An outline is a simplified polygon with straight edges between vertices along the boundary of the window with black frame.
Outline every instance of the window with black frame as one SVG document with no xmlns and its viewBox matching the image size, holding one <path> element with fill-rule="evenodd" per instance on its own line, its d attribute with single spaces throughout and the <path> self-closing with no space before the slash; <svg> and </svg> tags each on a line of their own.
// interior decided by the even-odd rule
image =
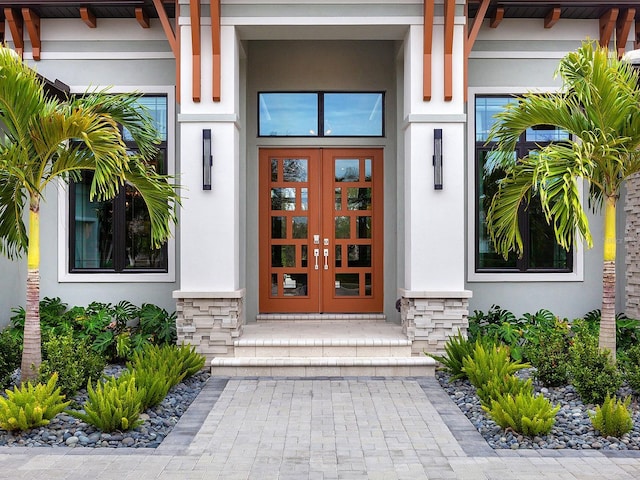
<svg viewBox="0 0 640 480">
<path fill-rule="evenodd" d="M 475 100 L 475 163 L 476 209 L 475 268 L 476 272 L 492 273 L 497 272 L 513 273 L 528 272 L 571 272 L 573 268 L 573 252 L 564 250 L 556 241 L 552 226 L 548 225 L 539 203 L 534 200 L 519 212 L 519 223 L 524 246 L 521 259 L 511 252 L 507 259 L 495 251 L 486 223 L 486 217 L 492 199 L 497 190 L 499 180 L 504 177 L 504 172 L 498 171 L 488 172 L 486 167 L 490 162 L 494 145 L 487 142 L 489 132 L 495 121 L 494 115 L 503 109 L 509 103 L 519 101 L 514 96 L 477 96 Z M 528 130 L 521 136 L 513 153 L 514 159 L 533 154 L 541 147 L 552 142 L 560 142 L 569 138 L 568 133 L 554 126 L 540 126 Z"/>
<path fill-rule="evenodd" d="M 102 202 L 88 200 L 93 172 L 84 172 L 80 181 L 70 183 L 70 232 L 69 237 L 70 259 L 70 273 L 141 273 L 148 272 L 159 273 L 167 271 L 168 265 L 166 244 L 159 249 L 153 249 L 151 245 L 150 222 L 149 214 L 145 204 L 139 193 L 129 185 L 125 184 L 113 200 Z M 139 103 L 147 108 L 160 135 L 159 153 L 154 166 L 159 173 L 167 174 L 167 96 L 148 96 L 140 97 Z M 124 129 L 123 138 L 130 152 L 135 152 L 137 147 L 130 134 Z"/>
</svg>

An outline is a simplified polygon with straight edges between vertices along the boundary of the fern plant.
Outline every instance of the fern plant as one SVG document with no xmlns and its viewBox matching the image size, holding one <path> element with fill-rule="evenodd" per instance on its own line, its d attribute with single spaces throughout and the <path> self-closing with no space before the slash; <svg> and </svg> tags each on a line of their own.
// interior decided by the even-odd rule
<svg viewBox="0 0 640 480">
<path fill-rule="evenodd" d="M 71 402 L 64 402 L 64 396 L 56 385 L 58 377 L 55 372 L 46 384 L 32 384 L 28 381 L 20 387 L 16 386 L 13 390 L 6 390 L 6 398 L 0 396 L 0 427 L 8 431 L 19 430 L 27 430 L 32 428 L 49 424 L 50 420 L 65 409 Z"/>
<path fill-rule="evenodd" d="M 143 391 L 141 399 L 141 411 L 159 404 L 166 396 L 170 389 L 173 385 L 170 377 L 167 375 L 165 370 L 157 370 L 143 368 L 134 370 L 128 370 L 121 375 L 118 380 L 121 382 L 126 382 L 131 378 L 135 378 L 136 389 Z"/>
<path fill-rule="evenodd" d="M 480 388 L 495 377 L 503 378 L 512 374 L 521 369 L 531 367 L 527 364 L 512 360 L 510 354 L 508 346 L 498 345 L 485 346 L 480 342 L 475 342 L 472 356 L 468 356 L 462 359 L 463 366 L 463 370 L 467 375 L 470 381 L 476 388 Z"/>
<path fill-rule="evenodd" d="M 633 423 L 629 409 L 631 397 L 627 396 L 624 400 L 607 395 L 601 407 L 596 405 L 596 410 L 594 414 L 589 413 L 592 424 L 595 429 L 599 431 L 601 435 L 606 437 L 611 436 L 619 438 L 633 429 Z"/>
<path fill-rule="evenodd" d="M 515 395 L 501 395 L 496 399 L 491 401 L 491 407 L 483 406 L 484 409 L 498 425 L 505 429 L 509 428 L 518 433 L 531 437 L 548 434 L 551 430 L 555 422 L 555 417 L 560 408 L 560 405 L 553 407 L 550 401 L 541 395 L 534 396 L 532 392 L 522 392 Z"/>
<path fill-rule="evenodd" d="M 111 432 L 117 430 L 124 431 L 135 428 L 144 422 L 138 418 L 142 410 L 142 401 L 146 390 L 136 388 L 136 378 L 132 375 L 122 380 L 112 378 L 105 382 L 98 382 L 94 391 L 90 381 L 87 387 L 88 399 L 84 405 L 84 411 L 68 411 L 69 414 L 86 422 L 105 432 Z"/>
<path fill-rule="evenodd" d="M 520 393 L 533 393 L 533 387 L 531 379 L 525 381 L 513 375 L 508 375 L 500 377 L 496 375 L 489 380 L 483 385 L 476 388 L 476 392 L 481 402 L 481 405 L 489 407 L 492 401 L 497 399 L 502 395 L 509 395 L 514 396 Z"/>
<path fill-rule="evenodd" d="M 472 355 L 474 344 L 464 337 L 459 330 L 458 334 L 450 337 L 444 345 L 446 355 L 441 356 L 430 354 L 425 352 L 425 354 L 431 357 L 442 364 L 445 370 L 452 375 L 448 381 L 452 382 L 456 380 L 468 378 L 465 372 L 464 373 L 462 359 Z"/>
</svg>

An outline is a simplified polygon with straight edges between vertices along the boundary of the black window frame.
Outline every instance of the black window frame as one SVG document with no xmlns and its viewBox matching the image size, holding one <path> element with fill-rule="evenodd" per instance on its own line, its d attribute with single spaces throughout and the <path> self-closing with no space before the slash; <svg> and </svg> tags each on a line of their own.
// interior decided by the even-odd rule
<svg viewBox="0 0 640 480">
<path fill-rule="evenodd" d="M 481 161 L 481 154 L 490 152 L 495 147 L 495 143 L 477 139 L 477 125 L 475 125 L 474 137 L 474 192 L 475 196 L 474 219 L 475 224 L 474 247 L 474 271 L 479 274 L 494 273 L 516 274 L 529 273 L 537 274 L 560 273 L 574 273 L 574 252 L 573 245 L 568 251 L 564 250 L 566 257 L 566 267 L 562 268 L 536 267 L 530 267 L 532 246 L 530 213 L 527 206 L 523 206 L 518 213 L 518 222 L 523 244 L 522 256 L 516 259 L 515 267 L 480 267 L 480 211 L 481 207 L 480 202 L 479 186 L 481 185 L 483 173 L 480 165 Z M 515 153 L 516 158 L 522 158 L 532 151 L 539 150 L 540 147 L 554 142 L 531 141 L 526 139 L 526 132 L 523 132 L 517 143 Z M 476 101 L 479 98 L 506 98 L 513 97 L 517 99 L 517 95 L 477 95 L 474 100 L 474 116 L 477 108 Z"/>
<path fill-rule="evenodd" d="M 257 137 L 260 138 L 386 138 L 386 92 L 377 90 L 369 91 L 360 90 L 354 91 L 337 90 L 335 91 L 317 91 L 313 90 L 303 91 L 293 91 L 285 90 L 281 91 L 257 91 Z M 313 94 L 317 96 L 317 108 L 318 116 L 317 121 L 318 129 L 318 133 L 314 135 L 264 135 L 260 133 L 260 96 L 264 94 Z M 381 135 L 325 135 L 324 122 L 324 94 L 380 94 L 382 99 L 381 112 Z"/>
<path fill-rule="evenodd" d="M 152 273 L 157 274 L 168 273 L 169 269 L 168 254 L 168 246 L 166 242 L 160 247 L 164 261 L 162 267 L 154 268 L 138 268 L 126 269 L 127 256 L 126 251 L 126 185 L 122 185 L 118 193 L 111 201 L 113 207 L 112 212 L 113 223 L 112 241 L 113 247 L 113 268 L 84 268 L 75 266 L 76 254 L 76 221 L 75 217 L 76 197 L 76 182 L 70 181 L 68 195 L 69 240 L 68 271 L 72 274 L 145 274 Z M 164 138 L 157 146 L 159 157 L 163 159 L 160 174 L 166 174 L 168 169 L 168 138 Z M 119 127 L 123 137 L 123 141 L 129 151 L 133 152 L 139 150 L 134 140 L 127 140 L 124 135 L 123 128 Z M 168 113 L 168 96 L 164 94 L 146 94 L 142 97 L 161 97 L 165 99 Z M 88 171 L 81 174 L 86 175 Z M 169 131 L 165 134 L 168 137 Z M 168 126 L 168 117 L 166 122 Z"/>
</svg>

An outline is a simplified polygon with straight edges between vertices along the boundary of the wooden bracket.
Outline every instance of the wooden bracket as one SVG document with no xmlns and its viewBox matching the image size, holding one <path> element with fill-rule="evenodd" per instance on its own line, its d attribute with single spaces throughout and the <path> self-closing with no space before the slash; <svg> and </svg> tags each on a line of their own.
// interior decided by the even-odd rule
<svg viewBox="0 0 640 480">
<path fill-rule="evenodd" d="M 211 22 L 212 44 L 213 61 L 212 92 L 213 102 L 220 102 L 221 98 L 221 16 L 220 0 L 211 0 Z"/>
<path fill-rule="evenodd" d="M 146 28 L 144 29 L 150 28 L 150 24 L 148 15 L 145 12 L 142 7 L 136 7 L 135 10 L 135 15 L 136 19 L 142 28 Z"/>
<path fill-rule="evenodd" d="M 97 28 L 97 20 L 95 14 L 87 7 L 80 7 L 79 11 L 80 13 L 80 17 L 89 28 Z"/>
<path fill-rule="evenodd" d="M 498 6 L 492 16 L 489 24 L 490 28 L 497 28 L 503 19 L 504 17 L 504 7 L 502 7 Z"/>
<path fill-rule="evenodd" d="M 618 8 L 610 8 L 599 20 L 600 38 L 599 42 L 601 46 L 606 47 L 609 45 L 613 31 L 616 25 L 616 21 L 618 16 L 619 10 Z"/>
<path fill-rule="evenodd" d="M 166 36 L 171 49 L 177 62 L 179 61 L 179 53 L 177 47 L 176 36 L 170 22 L 162 1 L 163 0 L 153 0 L 154 5 L 158 14 L 160 21 Z M 176 4 L 176 8 L 178 8 L 178 4 Z M 180 10 L 176 10 L 176 14 Z"/>
<path fill-rule="evenodd" d="M 201 98 L 201 26 L 200 22 L 201 18 L 201 11 L 200 0 L 190 0 L 190 13 L 191 29 L 192 51 L 192 98 L 194 102 L 200 102 Z"/>
<path fill-rule="evenodd" d="M 6 7 L 4 10 L 4 15 L 8 24 L 15 50 L 20 57 L 23 58 L 24 48 L 24 29 L 22 16 L 14 9 Z"/>
<path fill-rule="evenodd" d="M 41 57 L 41 49 L 40 26 L 40 18 L 34 11 L 29 8 L 22 8 L 22 16 L 27 28 L 28 35 L 31 43 L 33 59 L 39 61 Z"/>
<path fill-rule="evenodd" d="M 560 18 L 561 14 L 561 8 L 559 7 L 555 7 L 547 14 L 544 20 L 544 27 L 545 29 L 549 29 L 553 27 L 557 22 Z"/>
<path fill-rule="evenodd" d="M 432 79 L 432 53 L 434 10 L 434 0 L 424 0 L 424 18 L 423 41 L 423 101 L 431 101 Z"/>
<path fill-rule="evenodd" d="M 626 46 L 632 23 L 633 23 L 636 11 L 635 8 L 629 8 L 617 19 L 616 26 L 616 41 L 618 58 L 622 58 L 626 50 Z"/>
<path fill-rule="evenodd" d="M 453 44 L 454 32 L 455 10 L 455 0 L 445 0 L 444 7 L 444 101 L 451 101 L 453 98 Z"/>
</svg>

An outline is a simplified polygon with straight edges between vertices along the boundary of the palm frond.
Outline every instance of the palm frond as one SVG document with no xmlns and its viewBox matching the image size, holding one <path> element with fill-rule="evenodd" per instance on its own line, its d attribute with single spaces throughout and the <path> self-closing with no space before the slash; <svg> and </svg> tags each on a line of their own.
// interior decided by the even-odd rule
<svg viewBox="0 0 640 480">
<path fill-rule="evenodd" d="M 26 252 L 28 245 L 28 239 L 25 225 L 23 221 L 23 213 L 27 204 L 27 197 L 21 183 L 17 177 L 0 168 L 0 252 L 9 258 L 14 259 L 19 257 Z"/>
</svg>

